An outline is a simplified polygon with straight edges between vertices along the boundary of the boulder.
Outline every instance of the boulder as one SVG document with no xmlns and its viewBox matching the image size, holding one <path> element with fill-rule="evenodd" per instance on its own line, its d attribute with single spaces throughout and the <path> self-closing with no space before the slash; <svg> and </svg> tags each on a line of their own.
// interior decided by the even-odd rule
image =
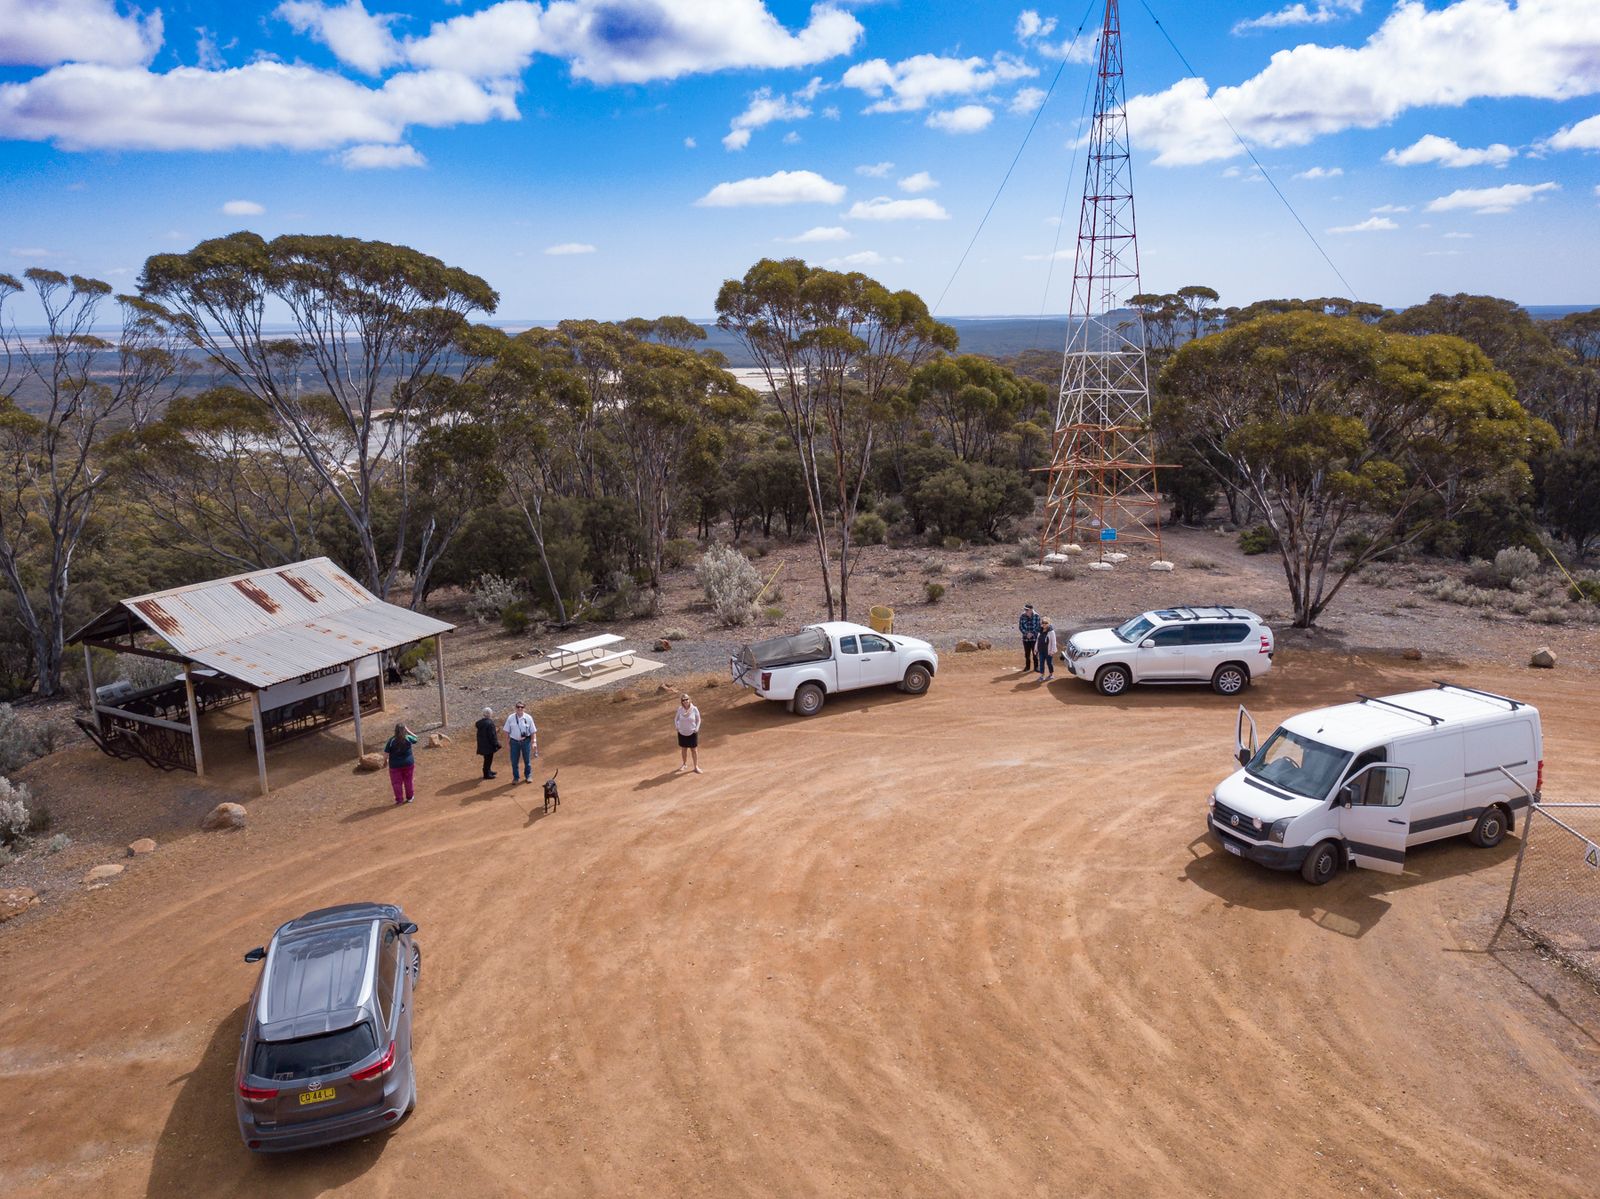
<svg viewBox="0 0 1600 1199">
<path fill-rule="evenodd" d="M 151 853 L 157 848 L 157 844 L 152 838 L 140 838 L 130 843 L 127 847 L 128 856 L 133 857 L 146 855 Z"/>
<path fill-rule="evenodd" d="M 1083 549 L 1081 545 L 1075 543 L 1071 543 L 1062 547 L 1062 552 L 1068 555 L 1078 555 L 1083 553 Z"/>
<path fill-rule="evenodd" d="M 1423 655 L 1420 649 L 1414 647 L 1403 650 L 1401 657 L 1407 661 L 1422 661 Z"/>
<path fill-rule="evenodd" d="M 1119 551 L 1106 552 L 1103 556 L 1104 561 L 1112 563 L 1120 563 L 1125 561 L 1129 558 L 1127 554 Z"/>
<path fill-rule="evenodd" d="M 976 642 L 966 639 L 961 639 L 955 644 L 954 651 L 957 653 L 966 653 L 978 651 L 979 647 Z"/>
<path fill-rule="evenodd" d="M 522 651 L 515 651 L 510 656 L 510 660 L 515 661 L 523 660 L 528 657 L 527 653 Z"/>
<path fill-rule="evenodd" d="M 976 643 L 978 650 L 983 651 L 991 650 L 993 646 L 991 641 L 983 639 L 979 639 Z"/>
<path fill-rule="evenodd" d="M 1529 665 L 1535 668 L 1551 669 L 1555 667 L 1557 659 L 1553 651 L 1547 646 L 1542 646 L 1535 651 L 1531 657 Z"/>
<path fill-rule="evenodd" d="M 385 759 L 383 754 L 379 752 L 370 752 L 362 755 L 358 760 L 357 769 L 363 771 L 381 771 L 385 765 Z"/>
<path fill-rule="evenodd" d="M 1089 564 L 1089 569 L 1095 571 L 1111 571 L 1115 569 L 1114 564 L 1107 562 L 1094 562 Z"/>
<path fill-rule="evenodd" d="M 0 889 L 0 923 L 22 914 L 31 906 L 39 902 L 36 892 L 30 888 L 24 887 Z"/>
<path fill-rule="evenodd" d="M 215 806 L 202 821 L 202 828 L 210 831 L 245 828 L 248 812 L 242 805 L 231 802 L 223 802 Z"/>
<path fill-rule="evenodd" d="M 614 704 L 619 704 L 628 702 L 636 697 L 633 692 L 626 690 L 616 692 L 612 696 L 610 702 Z"/>
<path fill-rule="evenodd" d="M 1170 572 L 1174 570 L 1174 563 L 1164 560 L 1158 560 L 1151 563 L 1148 569 L 1153 572 Z"/>
<path fill-rule="evenodd" d="M 654 650 L 657 652 L 669 652 L 672 647 L 670 642 L 666 639 L 657 639 L 654 643 Z"/>
<path fill-rule="evenodd" d="M 107 864 L 94 867 L 83 878 L 83 883 L 90 884 L 105 881 L 122 873 L 126 867 L 120 864 Z"/>
<path fill-rule="evenodd" d="M 441 748 L 450 744 L 451 738 L 446 734 L 442 732 L 434 732 L 428 735 L 428 748 Z"/>
</svg>

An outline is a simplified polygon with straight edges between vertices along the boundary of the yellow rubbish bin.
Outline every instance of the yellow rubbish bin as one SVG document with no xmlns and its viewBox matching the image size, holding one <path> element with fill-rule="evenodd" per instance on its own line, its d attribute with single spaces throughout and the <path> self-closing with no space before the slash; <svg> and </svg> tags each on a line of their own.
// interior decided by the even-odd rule
<svg viewBox="0 0 1600 1199">
<path fill-rule="evenodd" d="M 893 629 L 894 613 L 892 608 L 881 606 L 873 606 L 870 610 L 869 624 L 873 630 L 883 633 L 892 633 Z"/>
</svg>

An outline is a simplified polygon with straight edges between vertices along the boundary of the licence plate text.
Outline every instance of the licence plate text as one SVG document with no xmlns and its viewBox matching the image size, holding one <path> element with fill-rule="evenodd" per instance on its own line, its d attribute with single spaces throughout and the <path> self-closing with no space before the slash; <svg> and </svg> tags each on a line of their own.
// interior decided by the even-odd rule
<svg viewBox="0 0 1600 1199">
<path fill-rule="evenodd" d="M 1237 856 L 1242 856 L 1242 850 L 1238 847 L 1228 842 L 1224 841 L 1224 848 L 1229 852 Z M 303 1097 L 302 1102 L 306 1101 Z"/>
<path fill-rule="evenodd" d="M 308 1105 L 333 1100 L 336 1096 L 336 1088 L 323 1088 L 301 1093 L 298 1097 L 299 1105 Z"/>
</svg>

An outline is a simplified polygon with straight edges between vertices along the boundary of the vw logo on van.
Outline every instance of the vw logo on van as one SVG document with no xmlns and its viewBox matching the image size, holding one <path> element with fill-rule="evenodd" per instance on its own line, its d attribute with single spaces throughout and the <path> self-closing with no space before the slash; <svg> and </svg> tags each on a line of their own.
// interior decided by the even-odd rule
<svg viewBox="0 0 1600 1199">
<path fill-rule="evenodd" d="M 1240 820 L 1239 815 L 1235 814 L 1230 817 L 1230 824 L 1234 827 L 1238 827 Z"/>
</svg>

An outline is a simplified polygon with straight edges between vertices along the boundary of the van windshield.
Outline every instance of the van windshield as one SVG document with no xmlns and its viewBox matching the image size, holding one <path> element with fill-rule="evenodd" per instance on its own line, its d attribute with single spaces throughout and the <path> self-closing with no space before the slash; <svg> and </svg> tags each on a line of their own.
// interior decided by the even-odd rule
<svg viewBox="0 0 1600 1199">
<path fill-rule="evenodd" d="M 1262 781 L 1307 798 L 1321 799 L 1326 797 L 1352 755 L 1348 753 L 1279 727 L 1245 767 L 1248 774 Z"/>
<path fill-rule="evenodd" d="M 1116 636 L 1127 644 L 1136 644 L 1154 627 L 1154 623 L 1143 616 L 1132 618 L 1123 625 L 1114 630 Z"/>
</svg>

